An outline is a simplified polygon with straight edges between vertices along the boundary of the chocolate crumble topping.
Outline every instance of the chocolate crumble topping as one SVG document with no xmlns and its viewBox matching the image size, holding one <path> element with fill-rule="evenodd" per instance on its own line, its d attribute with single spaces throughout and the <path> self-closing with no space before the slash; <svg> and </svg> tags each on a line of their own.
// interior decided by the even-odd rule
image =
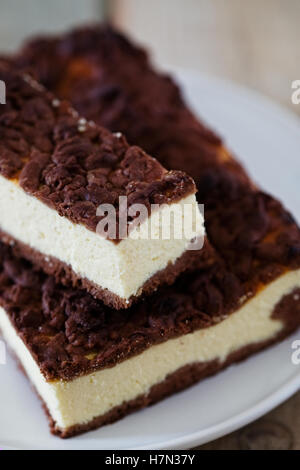
<svg viewBox="0 0 300 470">
<path fill-rule="evenodd" d="M 96 214 L 99 204 L 113 204 L 118 214 L 119 196 L 127 196 L 129 208 L 133 203 L 145 204 L 150 215 L 152 204 L 173 203 L 196 191 L 193 180 L 182 171 L 168 171 L 160 164 L 136 146 L 129 146 L 122 134 L 117 136 L 77 115 L 65 101 L 59 101 L 36 82 L 29 75 L 18 73 L 10 66 L 0 62 L 0 79 L 6 83 L 6 98 L 7 104 L 0 107 L 0 174 L 9 179 L 15 179 L 26 192 L 33 195 L 65 217 L 76 223 L 82 224 L 94 232 L 101 217 Z"/>
</svg>

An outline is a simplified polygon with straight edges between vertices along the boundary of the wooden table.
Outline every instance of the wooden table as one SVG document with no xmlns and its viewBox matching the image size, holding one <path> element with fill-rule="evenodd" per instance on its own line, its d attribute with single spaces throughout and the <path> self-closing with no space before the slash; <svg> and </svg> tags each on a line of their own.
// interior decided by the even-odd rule
<svg viewBox="0 0 300 470">
<path fill-rule="evenodd" d="M 115 23 L 152 50 L 156 61 L 161 64 L 169 64 L 197 69 L 205 73 L 225 77 L 259 91 L 271 97 L 300 115 L 300 106 L 291 105 L 291 84 L 293 80 L 300 79 L 300 49 L 299 44 L 300 0 L 252 0 L 248 2 L 241 0 L 162 0 L 110 0 L 111 13 Z"/>
</svg>

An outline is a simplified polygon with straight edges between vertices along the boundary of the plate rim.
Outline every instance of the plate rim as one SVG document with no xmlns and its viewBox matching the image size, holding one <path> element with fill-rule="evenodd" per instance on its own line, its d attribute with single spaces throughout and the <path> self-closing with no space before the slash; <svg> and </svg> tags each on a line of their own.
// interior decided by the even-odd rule
<svg viewBox="0 0 300 470">
<path fill-rule="evenodd" d="M 230 418 L 223 421 L 204 430 L 195 432 L 182 437 L 175 438 L 165 442 L 163 446 L 154 448 L 160 450 L 166 449 L 168 450 L 187 449 L 208 443 L 233 432 L 255 421 L 278 406 L 300 390 L 300 372 L 299 372 L 278 389 L 251 407 L 242 412 L 237 414 Z M 142 447 L 143 446 L 131 449 L 154 449 L 150 446 Z M 264 350 L 260 353 L 263 354 Z"/>
</svg>

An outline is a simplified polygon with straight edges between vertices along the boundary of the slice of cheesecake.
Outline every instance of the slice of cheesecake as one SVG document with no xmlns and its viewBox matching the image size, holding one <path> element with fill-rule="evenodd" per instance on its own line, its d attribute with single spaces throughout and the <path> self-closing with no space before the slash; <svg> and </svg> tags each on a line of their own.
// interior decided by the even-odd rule
<svg viewBox="0 0 300 470">
<path fill-rule="evenodd" d="M 198 208 L 195 197 L 196 188 L 192 179 L 181 171 L 168 171 L 139 148 L 129 146 L 122 135 L 115 135 L 81 117 L 65 102 L 61 102 L 29 76 L 17 73 L 9 66 L 0 63 L 0 79 L 6 83 L 6 105 L 0 105 L 0 228 L 2 241 L 15 244 L 21 254 L 40 266 L 59 281 L 86 288 L 92 295 L 117 308 L 125 308 L 141 295 L 155 290 L 161 284 L 174 282 L 179 273 L 191 266 L 204 235 L 203 218 Z"/>
<path fill-rule="evenodd" d="M 183 274 L 173 286 L 161 288 L 159 292 L 123 312 L 108 308 L 85 292 L 55 284 L 54 279 L 33 267 L 28 262 L 14 256 L 12 249 L 5 245 L 0 245 L 0 327 L 5 341 L 19 361 L 43 402 L 49 418 L 52 433 L 64 438 L 94 429 L 117 420 L 130 412 L 149 405 L 162 399 L 285 337 L 300 324 L 299 296 L 300 268 L 283 274 L 272 281 L 252 298 L 241 296 L 239 283 L 216 258 L 209 245 L 201 252 L 202 264 L 196 272 Z"/>
</svg>

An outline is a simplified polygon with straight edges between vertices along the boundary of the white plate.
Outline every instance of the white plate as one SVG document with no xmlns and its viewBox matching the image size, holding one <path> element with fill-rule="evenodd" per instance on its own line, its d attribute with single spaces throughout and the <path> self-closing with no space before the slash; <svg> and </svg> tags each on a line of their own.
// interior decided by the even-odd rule
<svg viewBox="0 0 300 470">
<path fill-rule="evenodd" d="M 9 358 L 6 366 L 0 366 L 0 448 L 43 449 L 126 449 L 130 448 L 159 449 L 180 449 L 189 448 L 222 436 L 256 419 L 285 400 L 300 388 L 300 367 L 291 363 L 292 341 L 300 336 L 299 332 L 282 343 L 249 359 L 243 363 L 231 367 L 218 375 L 207 380 L 150 408 L 134 414 L 117 423 L 64 442 L 49 434 L 47 423 L 39 402 L 24 377 L 18 370 L 13 360 Z M 300 220 L 300 199 L 299 195 L 300 165 L 299 153 L 300 145 L 300 127 L 298 119 L 257 94 L 223 81 L 205 77 L 190 71 L 177 71 L 179 79 L 184 86 L 188 98 L 195 110 L 225 137 L 229 147 L 241 157 L 257 182 L 280 197 Z"/>
</svg>

